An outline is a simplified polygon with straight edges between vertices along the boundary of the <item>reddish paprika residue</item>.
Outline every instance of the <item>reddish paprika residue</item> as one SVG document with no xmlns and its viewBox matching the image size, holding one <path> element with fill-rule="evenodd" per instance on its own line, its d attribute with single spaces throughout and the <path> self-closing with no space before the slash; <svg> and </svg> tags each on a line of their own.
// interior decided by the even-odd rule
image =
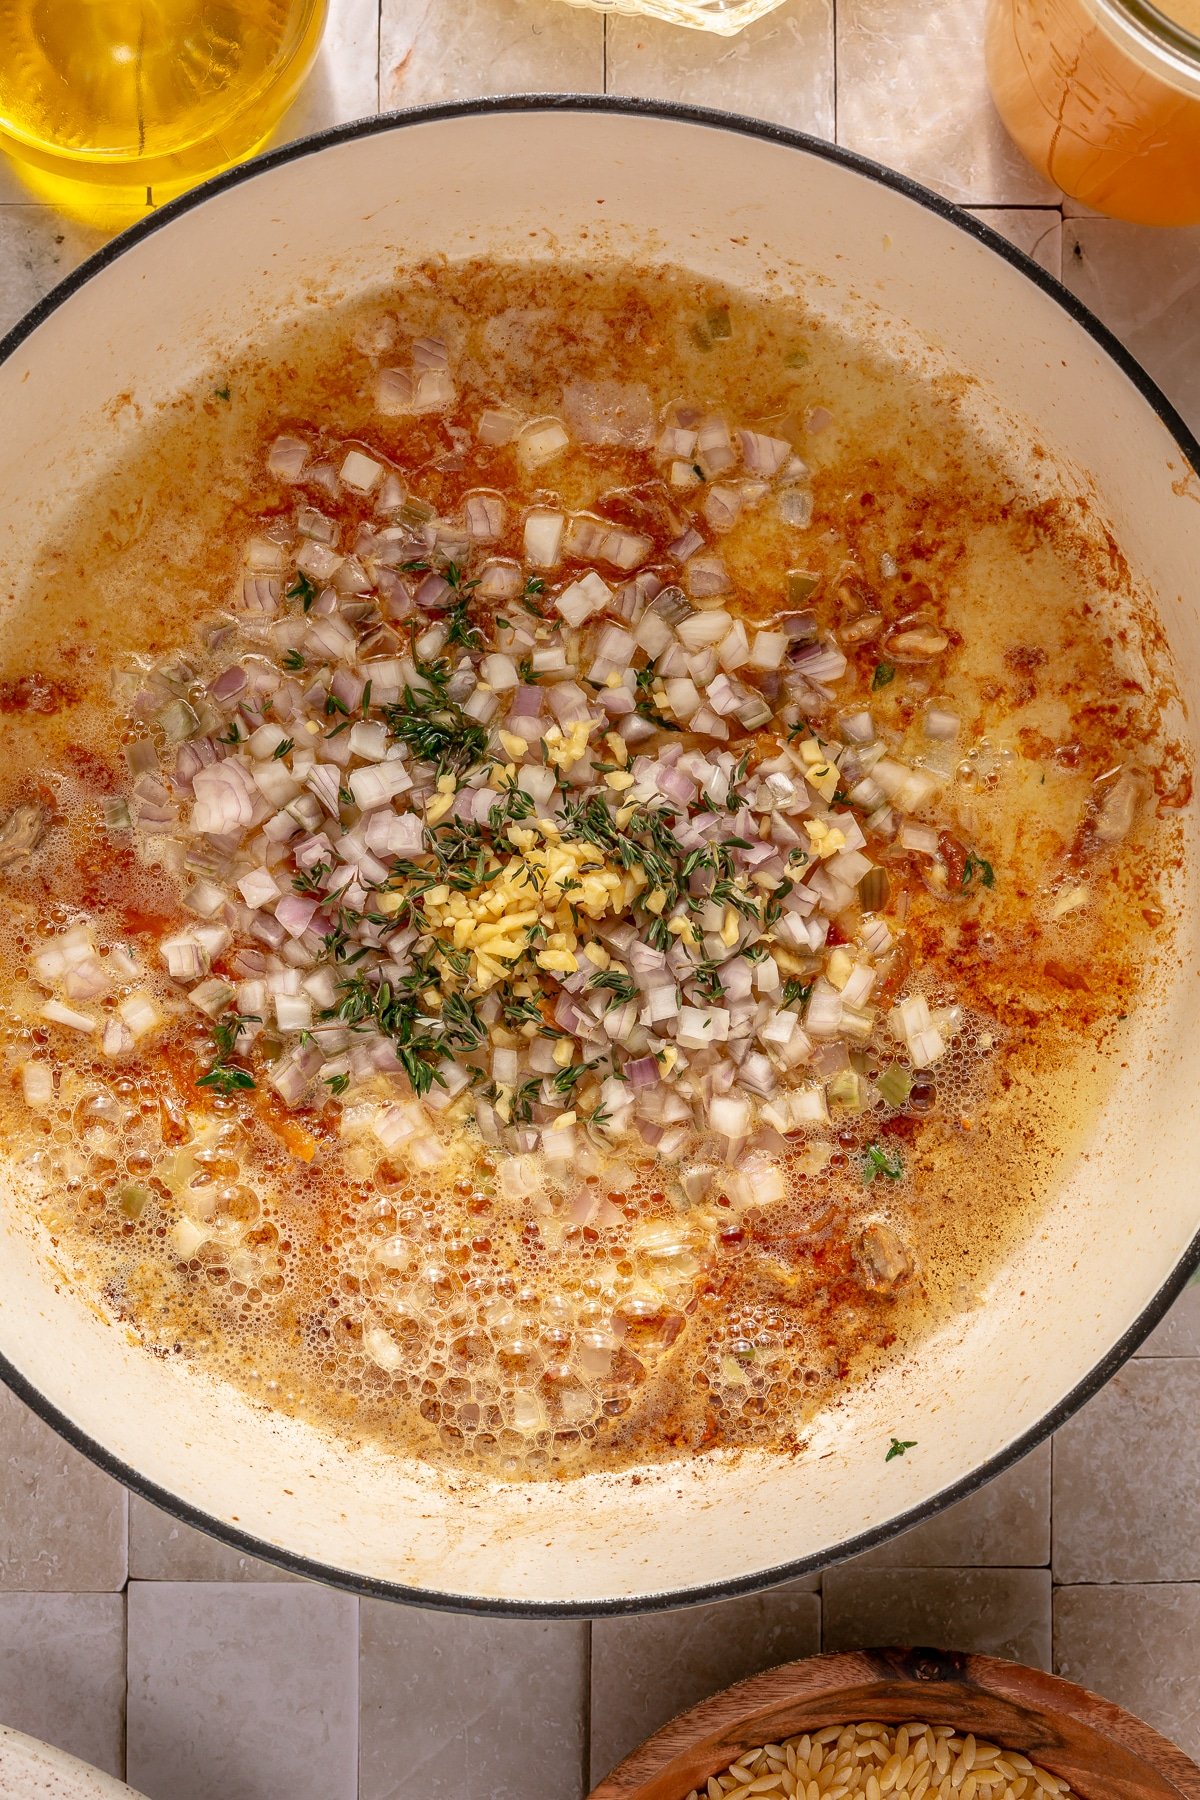
<svg viewBox="0 0 1200 1800">
<path fill-rule="evenodd" d="M 33 711 L 44 715 L 57 714 L 63 707 L 78 704 L 82 693 L 73 684 L 45 676 L 38 671 L 11 679 L 0 680 L 0 712 L 9 713 Z"/>
</svg>

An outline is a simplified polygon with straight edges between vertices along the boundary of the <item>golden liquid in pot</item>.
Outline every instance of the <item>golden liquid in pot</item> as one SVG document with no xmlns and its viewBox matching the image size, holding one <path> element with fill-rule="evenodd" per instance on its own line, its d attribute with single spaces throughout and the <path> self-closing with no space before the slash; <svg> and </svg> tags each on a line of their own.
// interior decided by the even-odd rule
<svg viewBox="0 0 1200 1800">
<path fill-rule="evenodd" d="M 42 795 L 55 824 L 26 872 L 6 877 L 9 923 L 1 977 L 4 1138 L 39 1196 L 35 1214 L 80 1287 L 158 1353 L 185 1359 L 279 1409 L 452 1466 L 527 1478 L 750 1445 L 796 1454 L 812 1416 L 930 1330 L 975 1308 L 1118 1080 L 1129 1020 L 1171 943 L 1159 884 L 1177 855 L 1171 812 L 1188 790 L 1179 751 L 1163 742 L 1164 685 L 1153 631 L 1116 546 L 1085 503 L 1063 494 L 1037 445 L 1001 457 L 974 424 L 969 384 L 921 378 L 793 302 L 723 293 L 680 272 L 471 265 L 422 273 L 369 300 L 290 326 L 207 378 L 146 432 L 143 456 L 99 484 L 69 525 L 20 572 L 6 609 L 0 705 L 8 716 L 2 804 Z M 100 798 L 127 784 L 109 676 L 131 659 L 197 646 L 237 575 L 241 546 L 271 501 L 263 456 L 278 430 L 306 426 L 367 443 L 408 469 L 444 511 L 479 478 L 456 430 L 497 397 L 533 416 L 560 411 L 565 380 L 615 377 L 646 382 L 656 407 L 682 398 L 796 436 L 812 472 L 813 523 L 804 531 L 757 513 L 722 542 L 748 618 L 779 612 L 782 572 L 798 562 L 823 574 L 816 606 L 830 626 L 841 624 L 838 578 L 851 566 L 890 616 L 906 612 L 918 584 L 936 596 L 958 639 L 937 691 L 965 722 L 951 808 L 965 836 L 987 846 L 995 887 L 956 906 L 909 879 L 907 921 L 927 987 L 961 1000 L 971 1023 L 904 1122 L 904 1178 L 866 1184 L 860 1158 L 871 1120 L 841 1115 L 794 1147 L 787 1201 L 770 1208 L 687 1205 L 673 1168 L 615 1157 L 598 1228 L 575 1224 L 569 1191 L 536 1206 L 505 1198 L 495 1155 L 464 1127 L 452 1163 L 434 1179 L 338 1135 L 334 1110 L 197 1090 L 206 1034 L 187 1017 L 151 1050 L 117 1066 L 42 1021 L 28 963 L 48 935 L 84 915 L 153 965 L 158 940 L 182 919 L 176 879 L 102 828 Z M 443 335 L 463 372 L 458 412 L 446 421 L 379 419 L 369 394 L 395 333 Z M 1126 842 L 1071 875 L 1073 850 L 1097 778 L 1134 759 L 1157 783 Z M 571 507 L 638 471 L 617 450 L 569 456 L 547 481 Z M 918 729 L 927 691 L 905 678 L 869 695 L 879 724 L 903 743 Z M 874 1222 L 888 1223 L 911 1256 L 911 1277 L 889 1288 L 863 1267 L 862 1234 Z M 186 1265 L 170 1251 L 171 1227 L 200 1188 L 217 1209 L 220 1229 Z M 55 1107 L 31 1117 L 17 1073 L 32 1052 L 59 1064 Z M 366 1352 L 366 1333 L 381 1320 L 400 1349 L 401 1365 L 386 1371 Z M 727 303 L 734 330 L 714 343 L 694 326 Z M 1087 897 L 1056 918 L 1055 901 L 1074 880 Z M 649 1287 L 663 1296 L 658 1313 L 627 1305 Z M 129 1188 L 149 1196 L 131 1217 Z"/>
</svg>

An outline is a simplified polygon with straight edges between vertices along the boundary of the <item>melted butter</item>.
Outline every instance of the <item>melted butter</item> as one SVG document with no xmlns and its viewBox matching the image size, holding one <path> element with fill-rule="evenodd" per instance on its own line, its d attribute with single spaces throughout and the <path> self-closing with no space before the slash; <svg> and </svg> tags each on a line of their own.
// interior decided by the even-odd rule
<svg viewBox="0 0 1200 1800">
<path fill-rule="evenodd" d="M 793 1449 L 813 1411 L 934 1325 L 971 1306 L 1087 1135 L 1114 1078 L 1115 1044 L 1163 942 L 1157 880 L 1174 850 L 1148 807 L 1120 851 L 1081 864 L 1071 853 L 1096 777 L 1156 744 L 1155 691 L 1140 670 L 1136 597 L 1085 507 L 993 458 L 955 385 L 919 380 L 791 304 L 728 295 L 733 336 L 701 349 L 693 328 L 722 297 L 682 276 L 464 268 L 424 275 L 396 293 L 292 329 L 221 370 L 149 429 L 137 465 L 115 470 L 53 542 L 40 547 L 6 611 L 0 702 L 12 712 L 0 801 L 52 794 L 58 814 L 48 845 L 13 892 L 3 974 L 4 1060 L 12 1072 L 34 1051 L 60 1063 L 57 1111 L 31 1119 L 17 1081 L 4 1085 L 4 1131 L 39 1216 L 82 1289 L 155 1345 L 344 1434 L 526 1476 L 749 1442 Z M 961 1045 L 930 1077 L 925 1109 L 888 1124 L 907 1144 L 904 1178 L 863 1183 L 861 1150 L 879 1126 L 845 1115 L 795 1157 L 788 1200 L 770 1208 L 685 1200 L 670 1170 L 619 1164 L 564 1191 L 532 1167 L 520 1193 L 469 1131 L 438 1178 L 393 1163 L 331 1108 L 288 1115 L 265 1094 L 223 1102 L 194 1088 L 206 1037 L 185 1015 L 154 1054 L 118 1069 L 34 1019 L 42 997 L 26 971 L 43 934 L 85 914 L 156 966 L 155 943 L 180 917 L 173 878 L 102 832 L 97 796 L 124 781 L 107 678 L 134 657 L 172 654 L 233 591 L 242 542 L 262 515 L 264 448 L 281 427 L 313 424 L 393 457 L 445 513 L 472 487 L 502 485 L 503 463 L 481 479 L 473 444 L 436 421 L 377 418 L 368 399 L 390 339 L 427 331 L 446 337 L 465 397 L 455 423 L 470 426 L 485 398 L 509 400 L 528 415 L 560 414 L 575 384 L 616 379 L 645 383 L 647 418 L 681 400 L 790 437 L 811 471 L 813 524 L 801 530 L 754 506 L 718 542 L 750 618 L 780 612 L 787 568 L 817 573 L 819 618 L 839 630 L 879 613 L 882 626 L 853 652 L 876 720 L 914 761 L 928 750 L 921 723 L 931 700 L 961 716 L 956 779 L 939 814 L 995 868 L 994 888 L 944 896 L 897 866 L 918 977 L 931 996 L 968 1009 Z M 581 509 L 630 477 L 630 459 L 619 447 L 567 454 L 541 475 L 547 498 Z M 893 633 L 913 614 L 934 615 L 954 641 L 935 678 L 908 664 L 877 689 L 868 685 Z M 896 1232 L 914 1271 L 894 1292 L 868 1277 L 861 1234 L 881 1224 Z M 216 1232 L 186 1264 L 171 1252 L 172 1229 L 189 1206 Z M 663 516 L 678 497 L 644 482 L 627 495 L 625 523 Z M 120 1209 L 129 1184 L 148 1195 L 136 1221 Z M 1082 902 L 1054 918 L 1056 897 L 1082 893 Z"/>
</svg>

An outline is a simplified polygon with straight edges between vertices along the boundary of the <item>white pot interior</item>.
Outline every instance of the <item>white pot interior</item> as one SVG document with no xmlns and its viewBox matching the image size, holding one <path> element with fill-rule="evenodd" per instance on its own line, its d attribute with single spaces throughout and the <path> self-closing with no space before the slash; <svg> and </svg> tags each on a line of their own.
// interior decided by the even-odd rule
<svg viewBox="0 0 1200 1800">
<path fill-rule="evenodd" d="M 1022 270 L 934 209 L 816 150 L 690 118 L 538 107 L 415 119 L 256 170 L 138 238 L 42 318 L 0 368 L 1 565 L 16 568 L 57 507 L 119 454 L 145 414 L 270 319 L 381 283 L 410 256 L 580 252 L 666 259 L 750 288 L 802 280 L 811 299 L 977 380 L 981 411 L 1011 417 L 1087 479 L 1137 576 L 1155 592 L 1179 668 L 1199 669 L 1200 485 L 1156 409 L 1099 343 Z M 818 1423 L 809 1452 L 797 1460 L 707 1458 L 666 1471 L 512 1488 L 449 1480 L 332 1442 L 256 1409 L 241 1394 L 144 1354 L 67 1290 L 10 1199 L 0 1217 L 0 1354 L 56 1415 L 155 1490 L 210 1522 L 316 1566 L 433 1597 L 585 1610 L 741 1582 L 837 1550 L 930 1502 L 1039 1427 L 1136 1324 L 1185 1256 L 1199 1222 L 1194 1171 L 1200 1067 L 1194 986 L 1198 922 L 1190 877 L 1179 885 L 1179 970 L 1142 1026 L 1118 1092 L 1048 1207 L 1043 1228 L 1012 1256 L 988 1303 Z M 919 1422 L 921 1454 L 885 1464 L 879 1449 L 900 1419 Z"/>
</svg>

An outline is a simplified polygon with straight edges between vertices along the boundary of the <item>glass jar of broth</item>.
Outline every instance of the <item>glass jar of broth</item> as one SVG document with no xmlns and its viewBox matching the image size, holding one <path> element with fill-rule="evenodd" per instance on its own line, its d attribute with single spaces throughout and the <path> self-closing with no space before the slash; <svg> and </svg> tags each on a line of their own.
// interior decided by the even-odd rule
<svg viewBox="0 0 1200 1800">
<path fill-rule="evenodd" d="M 1159 7 L 1142 0 L 987 0 L 986 55 L 992 94 L 1005 125 L 1030 162 L 1066 193 L 1098 211 L 1127 220 L 1156 225 L 1200 224 L 1200 0 L 1163 0 Z"/>
<path fill-rule="evenodd" d="M 296 94 L 313 61 L 324 25 L 327 0 L 0 0 L 0 143 L 33 195 L 88 223 L 113 228 L 260 149 Z"/>
</svg>

